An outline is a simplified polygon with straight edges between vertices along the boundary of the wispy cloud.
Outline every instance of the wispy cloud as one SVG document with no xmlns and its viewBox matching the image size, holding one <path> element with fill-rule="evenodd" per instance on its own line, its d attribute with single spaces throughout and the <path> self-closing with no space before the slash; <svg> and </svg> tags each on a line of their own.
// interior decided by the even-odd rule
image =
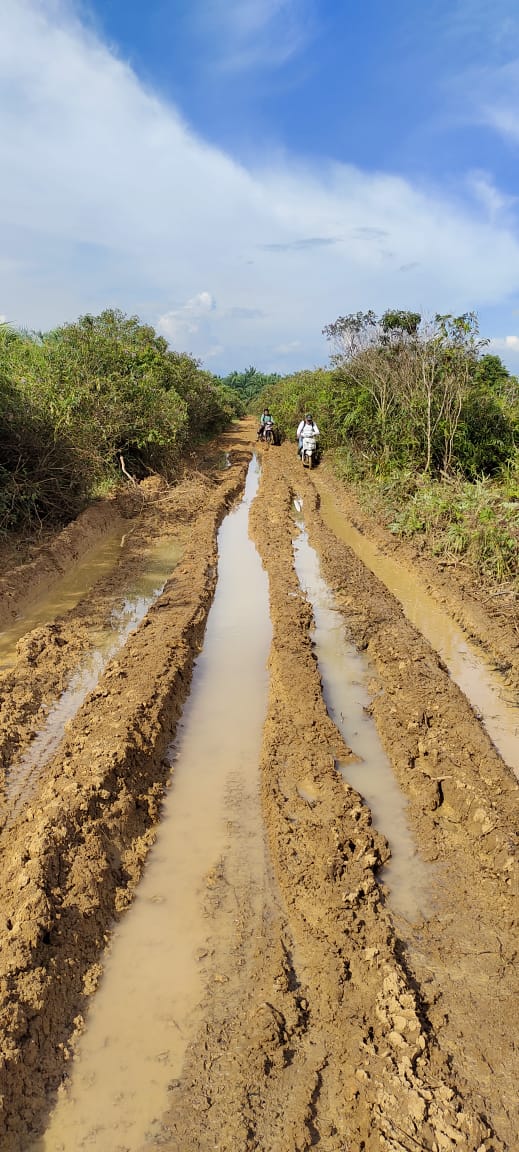
<svg viewBox="0 0 519 1152">
<path fill-rule="evenodd" d="M 501 353 L 506 352 L 512 353 L 519 356 L 519 336 L 515 335 L 509 335 L 504 337 L 495 337 L 490 340 L 489 345 L 491 349 Z"/>
<path fill-rule="evenodd" d="M 222 69 L 235 72 L 259 68 L 264 69 L 278 68 L 300 52 L 306 44 L 310 31 L 313 0 L 208 0 L 194 0 L 200 26 L 211 41 L 217 65 Z"/>
<path fill-rule="evenodd" d="M 388 233 L 384 228 L 369 226 L 363 226 L 352 230 L 351 235 L 355 238 L 365 241 L 366 239 L 378 241 L 386 239 L 388 237 Z"/>
<path fill-rule="evenodd" d="M 199 332 L 209 313 L 215 309 L 215 304 L 210 292 L 202 291 L 177 308 L 172 308 L 158 318 L 157 324 L 158 330 L 174 344 L 180 343 L 185 348 L 186 339 L 188 340 Z"/>
<path fill-rule="evenodd" d="M 255 320 L 263 318 L 265 314 L 263 310 L 259 308 L 250 308 L 237 306 L 233 306 L 227 310 L 227 315 L 231 317 L 234 320 Z"/>
<path fill-rule="evenodd" d="M 479 105 L 481 121 L 492 127 L 503 136 L 515 143 L 519 143 L 519 55 L 513 60 L 499 68 L 485 71 L 479 78 Z M 517 44 L 519 33 L 519 20 L 515 42 Z"/>
<path fill-rule="evenodd" d="M 290 241 L 264 244 L 261 246 L 264 251 L 277 252 L 301 252 L 319 248 L 325 247 L 339 243 L 339 239 L 334 237 L 309 237 L 307 238 L 300 238 Z"/>
<path fill-rule="evenodd" d="M 457 66 L 446 85 L 451 94 L 453 115 L 461 122 L 484 125 L 492 129 L 515 144 L 519 140 L 519 9 L 516 0 L 495 0 L 491 6 L 486 0 L 456 0 L 443 22 L 444 39 L 460 51 Z"/>
<path fill-rule="evenodd" d="M 467 176 L 468 184 L 473 194 L 482 205 L 491 221 L 504 221 L 509 214 L 514 210 L 517 204 L 517 196 L 506 195 L 498 189 L 490 174 L 484 171 L 472 171 Z"/>
<path fill-rule="evenodd" d="M 143 87 L 130 69 L 82 26 L 65 0 L 3 0 L 0 52 L 0 95 L 2 102 L 0 209 L 4 225 L 0 283 L 0 309 L 14 323 L 43 328 L 113 304 L 158 325 L 176 347 L 206 359 L 219 371 L 254 362 L 262 367 L 299 366 L 324 360 L 327 354 L 320 329 L 339 314 L 364 308 L 412 307 L 431 312 L 495 306 L 519 289 L 519 243 L 509 202 L 490 181 L 463 182 L 451 195 L 381 172 L 373 174 L 345 164 L 300 165 L 294 157 L 248 169 L 195 135 L 174 109 Z M 295 5 L 270 4 L 271 29 Z M 250 4 L 248 25 L 250 38 L 259 7 Z"/>
</svg>

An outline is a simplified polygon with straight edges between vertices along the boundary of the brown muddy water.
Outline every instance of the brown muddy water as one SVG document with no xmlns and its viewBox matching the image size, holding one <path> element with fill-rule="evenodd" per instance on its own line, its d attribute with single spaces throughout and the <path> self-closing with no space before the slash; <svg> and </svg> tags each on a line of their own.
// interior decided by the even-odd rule
<svg viewBox="0 0 519 1152">
<path fill-rule="evenodd" d="M 67 723 L 73 719 L 86 697 L 97 685 L 108 663 L 123 646 L 127 638 L 145 616 L 148 609 L 161 593 L 168 578 L 179 560 L 181 551 L 178 543 L 169 537 L 157 542 L 148 553 L 145 571 L 132 581 L 121 604 L 112 613 L 109 627 L 94 633 L 91 638 L 94 647 L 83 659 L 71 678 L 69 685 L 50 710 L 41 731 L 37 733 L 26 753 L 11 765 L 6 780 L 6 795 L 8 803 L 7 826 L 11 823 L 22 803 L 26 801 L 45 767 L 63 739 Z M 101 561 L 97 553 L 94 565 L 89 567 L 86 561 L 81 578 L 74 583 L 76 590 L 92 586 L 101 573 Z M 46 597 L 45 603 L 40 605 L 40 622 L 54 618 L 48 615 L 52 603 L 59 602 Z M 103 554 L 107 572 L 109 550 Z M 34 621 L 38 610 L 35 604 L 32 616 Z"/>
<path fill-rule="evenodd" d="M 184 1053 L 201 1020 L 205 981 L 203 958 L 211 954 L 215 935 L 229 935 L 228 950 L 232 944 L 233 924 L 219 925 L 217 911 L 210 916 L 207 901 L 216 877 L 225 873 L 226 883 L 240 882 L 259 908 L 265 866 L 258 769 L 268 690 L 267 660 L 271 639 L 267 578 L 248 532 L 248 509 L 258 487 L 259 471 L 255 457 L 249 468 L 243 501 L 225 518 L 219 532 L 218 584 L 208 620 L 203 650 L 196 662 L 191 691 L 176 738 L 168 754 L 174 771 L 158 834 L 133 904 L 116 929 L 106 958 L 104 975 L 92 1003 L 83 1035 L 79 1039 L 69 1084 L 61 1093 L 46 1134 L 32 1152 L 73 1152 L 94 1148 L 98 1152 L 137 1152 L 147 1138 L 161 1143 L 168 1134 L 163 1122 L 169 1090 L 181 1071 Z"/>
<path fill-rule="evenodd" d="M 323 694 L 329 714 L 359 762 L 337 765 L 346 782 L 354 787 L 368 804 L 376 827 L 388 840 L 392 857 L 377 877 L 387 889 L 390 907 L 410 922 L 417 922 L 431 913 L 433 904 L 432 891 L 435 870 L 420 857 L 406 818 L 407 802 L 395 778 L 389 761 L 380 742 L 375 724 L 368 711 L 371 700 L 367 686 L 370 676 L 369 660 L 347 640 L 344 617 L 337 609 L 333 593 L 321 576 L 318 555 L 309 543 L 302 516 L 302 500 L 294 501 L 299 534 L 294 541 L 295 568 L 300 584 L 312 607 L 314 618 L 313 641 L 323 688 Z"/>
<path fill-rule="evenodd" d="M 118 559 L 127 526 L 126 521 L 121 521 L 118 525 L 104 535 L 103 540 L 94 548 L 90 549 L 71 571 L 61 576 L 57 575 L 53 586 L 43 595 L 38 595 L 36 599 L 27 603 L 18 617 L 11 625 L 0 632 L 0 669 L 4 670 L 12 666 L 16 659 L 16 645 L 19 640 L 37 627 L 51 623 L 58 615 L 62 615 L 74 608 L 84 596 L 88 594 L 96 582 L 114 569 Z"/>
<path fill-rule="evenodd" d="M 504 761 L 519 779 L 519 715 L 518 700 L 507 700 L 507 689 L 502 676 L 488 665 L 478 650 L 467 639 L 462 630 L 422 587 L 418 576 L 400 564 L 394 558 L 383 555 L 373 542 L 360 533 L 345 517 L 338 512 L 330 495 L 322 491 L 320 509 L 324 522 L 339 539 L 343 540 L 391 592 L 400 603 L 407 618 L 421 633 L 443 660 L 452 679 L 462 691 L 481 720 L 495 747 Z"/>
</svg>

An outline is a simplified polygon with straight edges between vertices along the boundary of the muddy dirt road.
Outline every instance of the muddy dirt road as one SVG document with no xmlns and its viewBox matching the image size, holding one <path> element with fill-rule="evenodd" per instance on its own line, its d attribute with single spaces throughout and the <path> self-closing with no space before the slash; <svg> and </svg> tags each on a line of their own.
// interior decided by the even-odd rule
<svg viewBox="0 0 519 1152">
<path fill-rule="evenodd" d="M 509 605 L 490 607 L 446 575 L 416 562 L 414 576 L 479 644 L 481 658 L 504 669 L 496 694 L 509 702 L 499 723 L 508 739 L 499 753 L 477 708 L 455 683 L 443 655 L 344 539 L 350 509 L 324 466 L 309 475 L 289 444 L 256 451 L 253 424 L 245 421 L 199 458 L 175 489 L 152 480 L 95 509 L 0 582 L 0 767 L 2 772 L 0 910 L 0 1152 L 148 1152 L 159 1147 L 175 1152 L 300 1152 L 315 1146 L 326 1152 L 504 1152 L 518 1149 L 517 778 L 506 750 L 517 745 L 518 643 Z M 356 510 L 356 524 L 383 549 L 395 548 Z"/>
</svg>

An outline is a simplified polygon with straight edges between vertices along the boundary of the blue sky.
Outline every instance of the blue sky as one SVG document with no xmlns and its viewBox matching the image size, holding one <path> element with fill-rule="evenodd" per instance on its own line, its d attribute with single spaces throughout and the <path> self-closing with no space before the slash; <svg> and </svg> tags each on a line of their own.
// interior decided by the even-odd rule
<svg viewBox="0 0 519 1152">
<path fill-rule="evenodd" d="M 424 313 L 477 310 L 483 335 L 513 371 L 519 371 L 519 7 L 515 0 L 435 0 L 430 6 L 411 0 L 363 0 L 128 0 L 3 0 L 0 52 L 2 248 L 0 252 L 0 314 L 16 325 L 42 329 L 112 305 L 152 323 L 177 349 L 191 352 L 216 373 L 250 365 L 283 372 L 327 362 L 328 350 L 320 330 L 339 315 L 360 309 L 410 308 Z"/>
</svg>

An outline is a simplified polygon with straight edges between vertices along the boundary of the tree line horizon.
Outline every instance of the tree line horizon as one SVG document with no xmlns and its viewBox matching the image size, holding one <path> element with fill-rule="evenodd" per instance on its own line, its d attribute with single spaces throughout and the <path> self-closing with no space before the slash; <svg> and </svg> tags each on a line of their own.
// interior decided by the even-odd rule
<svg viewBox="0 0 519 1152">
<path fill-rule="evenodd" d="M 285 436 L 292 436 L 303 411 L 314 411 L 325 447 L 348 452 L 358 471 L 388 472 L 404 468 L 436 478 L 459 474 L 471 482 L 517 464 L 518 382 L 497 356 L 484 351 L 489 343 L 481 338 L 476 313 L 438 315 L 425 321 L 418 312 L 389 309 L 378 317 L 372 310 L 340 316 L 322 330 L 330 345 L 330 365 L 291 373 L 262 373 L 253 366 L 221 376 L 209 372 L 189 353 L 173 351 L 153 327 L 114 308 L 95 316 L 87 315 L 45 333 L 25 332 L 5 323 L 0 328 L 0 413 L 4 435 L 0 467 L 0 535 L 65 522 L 120 478 L 120 456 L 137 478 L 155 470 L 174 480 L 182 455 L 194 445 L 217 434 L 235 418 L 268 404 Z"/>
</svg>

